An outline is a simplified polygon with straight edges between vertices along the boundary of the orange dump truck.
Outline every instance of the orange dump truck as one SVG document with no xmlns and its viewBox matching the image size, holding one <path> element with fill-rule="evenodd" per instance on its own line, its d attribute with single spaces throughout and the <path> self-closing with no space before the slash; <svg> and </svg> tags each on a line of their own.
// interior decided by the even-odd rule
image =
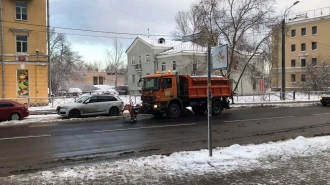
<svg viewBox="0 0 330 185">
<path fill-rule="evenodd" d="M 155 74 L 146 76 L 139 81 L 140 86 L 142 86 L 141 97 L 142 104 L 137 107 L 133 107 L 130 110 L 132 121 L 136 121 L 136 114 L 152 114 L 156 117 L 161 117 L 164 113 L 171 118 L 178 118 L 187 107 L 192 107 L 193 112 L 199 115 L 203 115 L 207 109 L 207 93 L 208 89 L 207 84 L 207 77 L 202 77 L 183 75 L 179 75 L 168 72 L 167 74 Z M 229 108 L 229 98 L 232 97 L 232 90 L 230 82 L 228 78 L 220 77 L 211 77 L 212 101 L 212 115 L 220 115 L 224 108 Z"/>
</svg>

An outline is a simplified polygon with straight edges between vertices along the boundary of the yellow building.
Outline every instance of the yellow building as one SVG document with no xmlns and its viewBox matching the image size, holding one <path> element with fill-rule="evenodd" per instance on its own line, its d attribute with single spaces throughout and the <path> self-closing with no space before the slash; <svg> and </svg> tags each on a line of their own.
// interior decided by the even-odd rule
<svg viewBox="0 0 330 185">
<path fill-rule="evenodd" d="M 48 72 L 46 36 L 47 32 L 46 21 L 46 0 L 22 0 L 18 1 L 14 0 L 0 0 L 2 3 L 3 27 L 2 27 L 4 38 L 3 42 L 4 44 L 4 73 L 5 79 L 4 88 L 3 90 L 2 75 L 0 77 L 0 87 L 1 97 L 4 91 L 5 98 L 25 98 L 48 97 Z M 0 71 L 2 71 L 2 65 L 0 65 Z"/>
<path fill-rule="evenodd" d="M 313 89 L 312 87 L 307 87 L 306 81 L 309 77 L 308 70 L 310 66 L 320 67 L 324 63 L 330 64 L 329 56 L 330 58 L 330 15 L 322 15 L 322 9 L 319 16 L 315 14 L 311 16 L 306 14 L 301 14 L 286 21 L 286 26 L 287 26 L 285 42 L 285 73 L 286 91 Z M 272 77 L 271 85 L 273 90 L 280 90 L 282 83 L 281 73 L 282 67 L 282 51 L 281 44 L 282 40 L 280 34 L 273 34 L 273 52 Z"/>
</svg>

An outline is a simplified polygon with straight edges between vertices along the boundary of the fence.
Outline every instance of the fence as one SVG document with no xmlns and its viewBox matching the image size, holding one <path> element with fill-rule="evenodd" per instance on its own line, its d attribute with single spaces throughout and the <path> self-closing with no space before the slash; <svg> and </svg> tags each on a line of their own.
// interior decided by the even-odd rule
<svg viewBox="0 0 330 185">
<path fill-rule="evenodd" d="M 37 107 L 45 109 L 50 108 L 55 108 L 61 104 L 74 102 L 79 98 L 78 96 L 68 97 L 63 96 L 61 97 L 50 97 L 30 98 L 6 98 L 17 102 L 25 104 L 29 107 Z M 278 101 L 284 101 L 281 98 L 281 92 L 267 92 L 269 93 L 255 94 L 235 94 L 233 98 L 235 103 L 263 102 Z M 314 91 L 298 92 L 293 91 L 285 93 L 285 101 L 293 100 L 319 100 L 321 95 L 322 95 L 323 91 Z M 130 103 L 130 95 L 119 95 L 119 98 L 126 104 Z M 132 103 L 135 104 L 141 102 L 140 95 L 132 95 L 131 98 Z"/>
</svg>

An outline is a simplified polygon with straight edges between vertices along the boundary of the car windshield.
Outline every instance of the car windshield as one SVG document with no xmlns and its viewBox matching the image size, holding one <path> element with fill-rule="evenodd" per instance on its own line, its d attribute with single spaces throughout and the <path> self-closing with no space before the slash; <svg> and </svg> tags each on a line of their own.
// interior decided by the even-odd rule
<svg viewBox="0 0 330 185">
<path fill-rule="evenodd" d="M 324 93 L 326 94 L 330 94 L 330 88 L 327 88 Z"/>
<path fill-rule="evenodd" d="M 78 103 L 82 103 L 91 96 L 83 96 L 81 97 L 74 102 Z"/>
<path fill-rule="evenodd" d="M 159 90 L 160 86 L 159 88 L 160 84 L 160 78 L 156 77 L 157 78 L 145 78 L 143 79 L 143 83 L 142 90 L 151 90 L 155 91 Z"/>
</svg>

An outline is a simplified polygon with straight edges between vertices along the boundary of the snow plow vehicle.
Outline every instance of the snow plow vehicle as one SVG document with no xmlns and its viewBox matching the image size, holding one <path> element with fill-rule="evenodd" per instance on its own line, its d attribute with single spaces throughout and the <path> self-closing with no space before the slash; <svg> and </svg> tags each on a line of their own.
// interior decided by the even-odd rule
<svg viewBox="0 0 330 185">
<path fill-rule="evenodd" d="M 125 106 L 129 110 L 131 117 L 131 122 L 135 122 L 137 114 L 151 114 L 157 117 L 162 117 L 165 113 L 168 118 L 176 118 L 180 117 L 187 107 L 191 107 L 193 112 L 198 115 L 204 115 L 207 110 L 207 97 L 208 93 L 207 76 L 191 76 L 174 74 L 169 71 L 167 73 L 158 73 L 146 76 L 139 81 L 140 86 L 142 86 L 141 91 L 141 99 L 142 103 L 135 106 L 131 103 Z M 212 115 L 220 115 L 224 108 L 229 109 L 229 98 L 233 96 L 230 80 L 227 78 L 219 76 L 212 76 L 211 79 L 212 105 L 211 107 Z"/>
</svg>

